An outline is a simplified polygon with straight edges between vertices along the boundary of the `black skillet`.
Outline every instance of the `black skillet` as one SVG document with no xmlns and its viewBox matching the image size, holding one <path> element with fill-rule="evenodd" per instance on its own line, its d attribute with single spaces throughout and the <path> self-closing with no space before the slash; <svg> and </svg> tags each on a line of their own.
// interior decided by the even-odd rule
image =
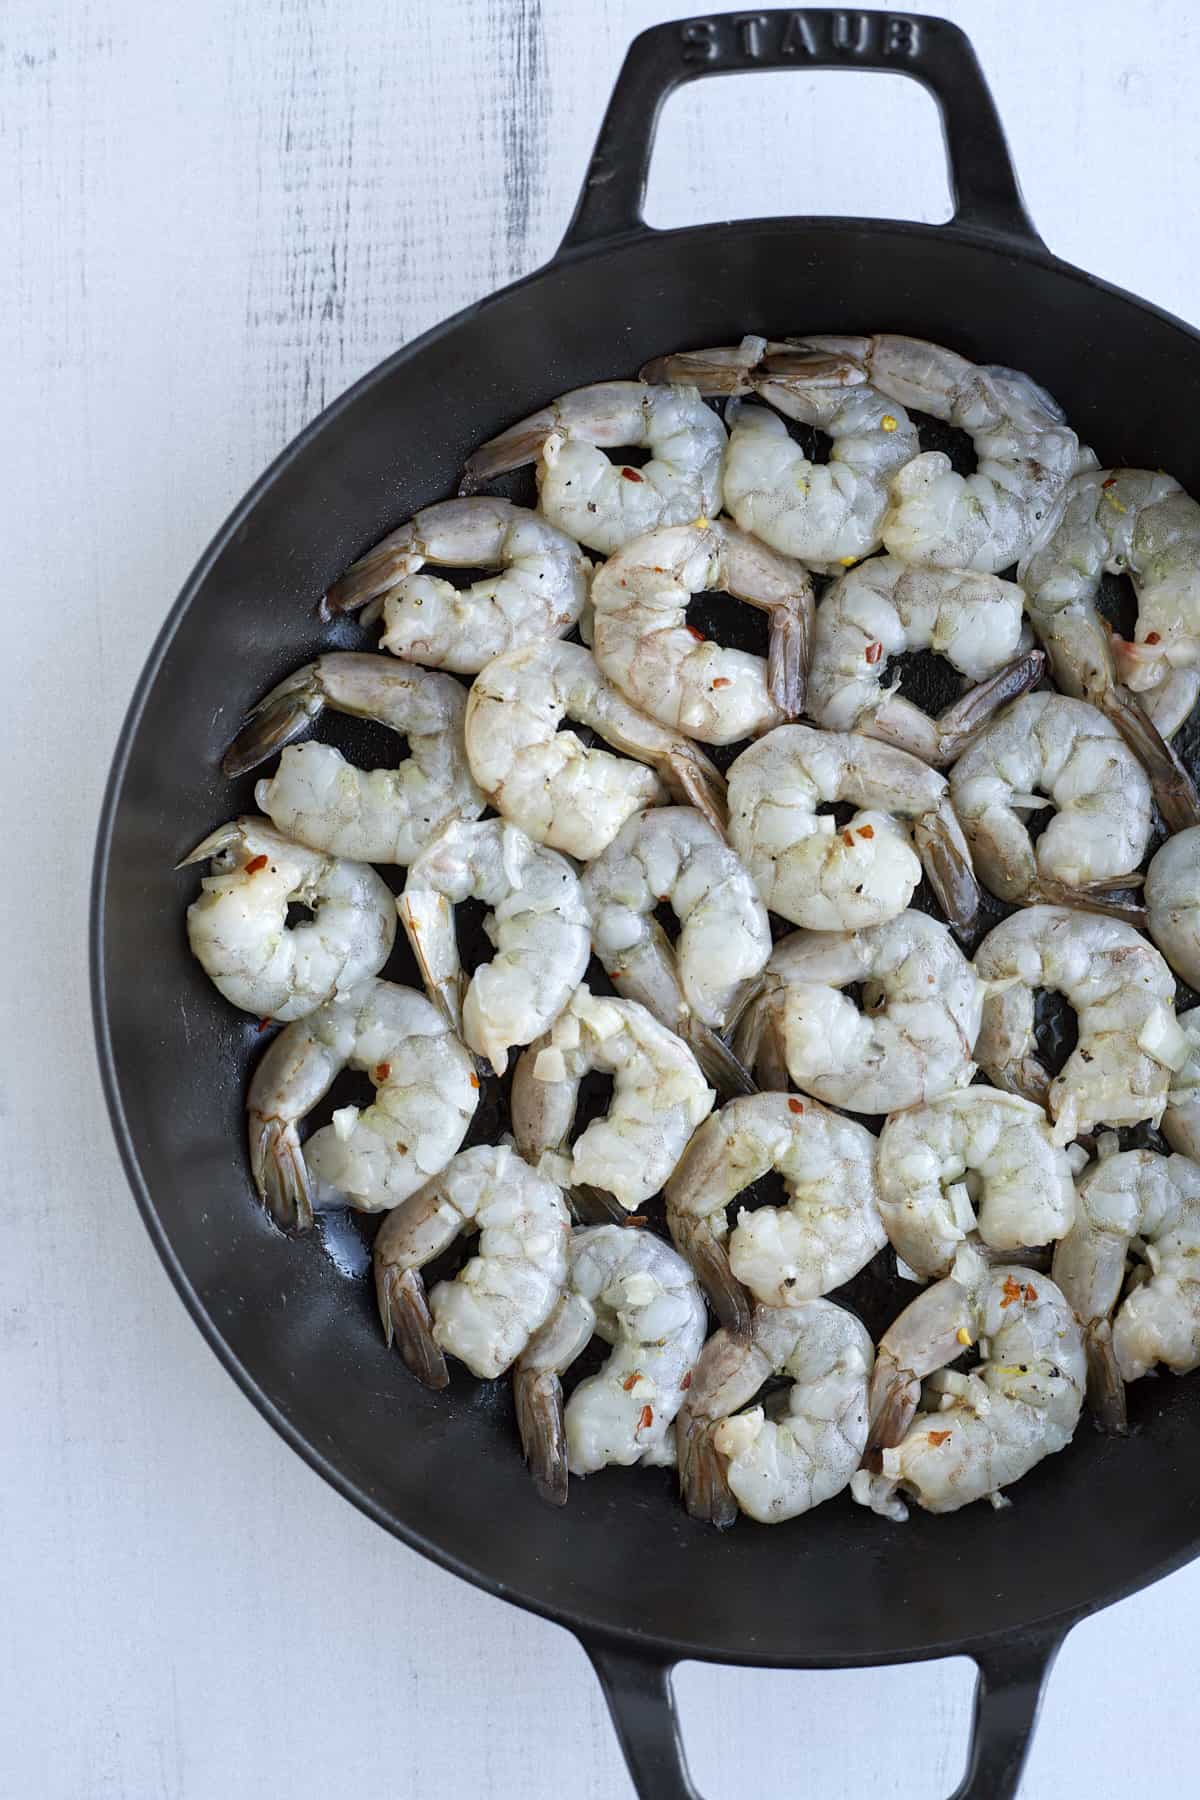
<svg viewBox="0 0 1200 1800">
<path fill-rule="evenodd" d="M 730 342 L 743 333 L 902 331 L 945 342 L 977 360 L 1025 368 L 1055 394 L 1104 462 L 1169 467 L 1187 488 L 1200 489 L 1200 336 L 1163 312 L 1054 259 L 1028 221 L 993 104 L 969 42 L 953 24 L 905 15 L 811 11 L 715 16 L 655 27 L 636 39 L 623 66 L 567 237 L 549 266 L 410 343 L 335 403 L 287 449 L 230 517 L 190 578 L 151 653 L 121 734 L 101 819 L 95 870 L 92 974 L 100 1060 L 118 1143 L 149 1232 L 197 1324 L 246 1393 L 302 1456 L 370 1516 L 447 1569 L 575 1631 L 597 1667 L 640 1795 L 695 1800 L 677 1735 L 668 1674 L 680 1658 L 783 1667 L 847 1667 L 967 1653 L 980 1667 L 973 1736 L 959 1800 L 999 1800 L 1015 1791 L 1046 1676 L 1065 1634 L 1078 1619 L 1180 1566 L 1200 1544 L 1200 1384 L 1143 1381 L 1133 1392 L 1134 1435 L 1112 1442 L 1083 1425 L 1071 1450 L 1030 1474 L 1008 1512 L 981 1507 L 893 1527 L 841 1500 L 774 1531 L 742 1523 L 724 1536 L 688 1521 L 665 1473 L 624 1471 L 577 1483 L 561 1516 L 539 1502 L 517 1452 L 508 1395 L 456 1374 L 448 1393 L 426 1393 L 383 1348 L 358 1236 L 334 1222 L 293 1243 L 275 1231 L 252 1200 L 243 1152 L 242 1101 L 256 1027 L 219 1002 L 187 952 L 181 918 L 190 887 L 171 865 L 217 822 L 252 803 L 249 782 L 232 790 L 217 765 L 245 708 L 279 677 L 332 641 L 314 609 L 329 582 L 398 519 L 452 491 L 465 456 L 482 440 L 560 391 L 636 369 L 665 348 Z M 907 73 L 931 90 L 941 110 L 957 211 L 946 226 L 819 218 L 714 224 L 663 233 L 646 227 L 640 213 L 657 112 L 670 91 L 698 75 L 825 66 Z M 333 639 L 361 641 L 346 622 Z"/>
</svg>

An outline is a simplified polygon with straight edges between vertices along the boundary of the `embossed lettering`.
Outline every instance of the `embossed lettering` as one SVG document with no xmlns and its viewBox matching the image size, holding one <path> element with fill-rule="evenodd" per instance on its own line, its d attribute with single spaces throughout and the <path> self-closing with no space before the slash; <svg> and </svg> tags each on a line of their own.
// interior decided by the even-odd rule
<svg viewBox="0 0 1200 1800">
<path fill-rule="evenodd" d="M 741 48 L 745 54 L 751 57 L 760 56 L 762 49 L 761 31 L 768 23 L 766 15 L 759 13 L 734 15 L 732 22 L 738 34 Z"/>
<path fill-rule="evenodd" d="M 683 23 L 680 32 L 683 60 L 687 62 L 711 62 L 717 59 L 717 23 L 710 19 L 697 19 Z"/>
<path fill-rule="evenodd" d="M 885 54 L 913 57 L 918 54 L 920 46 L 919 26 L 916 20 L 899 17 L 893 17 L 888 20 L 883 47 Z"/>
<path fill-rule="evenodd" d="M 803 12 L 794 12 L 789 16 L 784 32 L 781 44 L 781 54 L 790 55 L 804 54 L 814 57 L 817 53 L 818 47 L 813 35 L 811 25 Z"/>
<path fill-rule="evenodd" d="M 867 46 L 869 27 L 867 15 L 859 13 L 855 14 L 839 13 L 834 15 L 832 39 L 835 48 L 849 51 L 855 54 L 861 53 Z"/>
</svg>

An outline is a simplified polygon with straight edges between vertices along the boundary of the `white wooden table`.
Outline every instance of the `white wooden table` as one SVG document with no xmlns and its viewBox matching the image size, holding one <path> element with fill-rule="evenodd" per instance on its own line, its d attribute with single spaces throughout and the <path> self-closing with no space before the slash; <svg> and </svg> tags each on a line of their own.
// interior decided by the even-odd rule
<svg viewBox="0 0 1200 1800">
<path fill-rule="evenodd" d="M 151 8 L 131 0 L 9 0 L 0 34 L 2 509 L 9 677 L 4 707 L 0 1149 L 5 1225 L 0 1270 L 0 1794 L 38 1800 L 436 1795 L 604 1800 L 630 1792 L 595 1680 L 571 1637 L 476 1592 L 389 1540 L 312 1475 L 245 1402 L 201 1341 L 157 1265 L 119 1170 L 98 1090 L 85 989 L 86 894 L 94 824 L 111 745 L 140 663 L 178 585 L 220 519 L 266 462 L 324 403 L 403 339 L 546 258 L 564 227 L 619 57 L 636 29 L 682 9 L 652 0 L 260 0 Z M 1200 31 L 1186 0 L 1045 5 L 1043 0 L 942 0 L 972 33 L 1005 120 L 1033 215 L 1054 250 L 1196 320 L 1200 124 L 1194 99 Z M 932 102 L 896 78 L 818 75 L 741 78 L 688 90 L 667 108 L 652 184 L 653 223 L 804 209 L 944 218 L 945 184 Z M 887 1671 L 790 1676 L 686 1667 L 678 1682 L 690 1759 L 705 1794 L 942 1797 L 961 1769 L 972 1670 L 958 1662 Z M 1200 1653 L 1200 1564 L 1073 1631 L 1057 1665 L 1027 1773 L 1028 1800 L 1107 1794 L 1196 1792 L 1193 1668 Z"/>
</svg>

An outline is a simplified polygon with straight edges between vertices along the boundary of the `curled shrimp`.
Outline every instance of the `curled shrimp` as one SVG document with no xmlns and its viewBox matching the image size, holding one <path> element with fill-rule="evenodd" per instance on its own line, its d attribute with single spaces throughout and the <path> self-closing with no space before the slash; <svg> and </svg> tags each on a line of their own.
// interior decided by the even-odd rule
<svg viewBox="0 0 1200 1800">
<path fill-rule="evenodd" d="M 1023 590 L 990 574 L 956 570 L 916 568 L 885 554 L 854 567 L 828 589 L 817 609 L 807 703 L 812 720 L 827 730 L 850 730 L 886 741 L 936 767 L 952 763 L 996 708 L 1036 684 L 1045 666 L 1044 654 L 1023 646 Z M 937 652 L 972 685 L 935 719 L 884 682 L 892 657 L 922 649 Z"/>
<path fill-rule="evenodd" d="M 715 1100 L 690 1049 L 636 1002 L 600 997 L 581 984 L 549 1032 L 518 1058 L 512 1092 L 512 1119 L 518 1147 L 529 1162 L 562 1175 L 562 1187 L 590 1187 L 612 1195 L 629 1212 L 656 1193 L 672 1173 L 694 1129 L 710 1111 Z M 582 1078 L 593 1069 L 612 1075 L 614 1086 L 608 1113 L 592 1121 L 568 1149 Z"/>
<path fill-rule="evenodd" d="M 688 524 L 660 527 L 626 544 L 597 573 L 592 589 L 594 653 L 598 666 L 641 711 L 706 743 L 725 744 L 761 734 L 802 710 L 813 612 L 812 580 L 804 568 L 722 521 L 698 520 Z M 770 622 L 769 660 L 707 640 L 686 623 L 687 604 L 695 592 L 722 591 L 766 612 Z"/>
<path fill-rule="evenodd" d="M 870 1391 L 870 1434 L 864 1467 L 850 1483 L 854 1499 L 899 1522 L 908 1516 L 897 1492 L 908 1492 L 927 1512 L 946 1513 L 985 1497 L 1000 1505 L 1000 1492 L 1071 1441 L 1081 1409 L 1086 1378 L 1082 1333 L 1068 1301 L 1051 1280 L 1017 1264 L 988 1267 L 968 1252 L 961 1254 L 956 1273 L 924 1290 L 899 1316 L 879 1344 Z M 979 1347 L 980 1363 L 966 1375 L 946 1367 L 972 1345 Z"/>
<path fill-rule="evenodd" d="M 1139 870 L 1153 827 L 1150 784 L 1142 766 L 1109 719 L 1089 703 L 1048 692 L 1023 695 L 982 730 L 956 764 L 950 776 L 950 796 L 985 884 L 1000 898 L 1017 903 L 1039 899 L 1114 911 L 1136 924 L 1146 916 L 1140 906 L 1109 897 L 1112 888 L 1140 885 Z M 1049 807 L 1054 814 L 1034 843 L 1024 815 Z"/>
<path fill-rule="evenodd" d="M 465 738 L 472 774 L 494 806 L 536 840 L 586 861 L 601 852 L 633 813 L 665 798 L 664 787 L 723 827 L 724 780 L 709 759 L 686 737 L 637 711 L 601 673 L 589 652 L 579 645 L 557 641 L 534 644 L 492 660 L 477 678 L 466 703 Z M 574 732 L 557 729 L 564 716 L 590 728 L 626 754 L 623 758 L 586 746 Z"/>
<path fill-rule="evenodd" d="M 886 334 L 867 337 L 815 337 L 804 340 L 806 347 L 845 360 L 890 398 L 947 422 L 971 436 L 979 463 L 974 475 L 958 476 L 943 452 L 925 452 L 907 459 L 894 476 L 880 534 L 889 552 L 912 564 L 996 573 L 1025 556 L 1046 529 L 1056 500 L 1079 469 L 1095 466 L 1094 455 L 1081 447 L 1057 402 L 1027 375 L 1007 368 L 977 365 L 948 349 L 914 338 Z"/>
<path fill-rule="evenodd" d="M 855 932 L 797 931 L 777 944 L 764 974 L 762 991 L 744 1014 L 734 1047 L 765 1087 L 786 1088 L 789 1082 L 826 1103 L 859 1113 L 880 1114 L 900 1110 L 969 1084 L 975 1072 L 972 1054 L 982 1015 L 985 987 L 945 926 L 920 912 L 908 911 L 881 924 Z M 862 1009 L 840 990 L 852 983 L 862 983 Z"/>
<path fill-rule="evenodd" d="M 1200 1279 L 1196 1278 L 1200 1248 L 1200 1166 L 1185 1155 L 1162 1156 L 1148 1150 L 1116 1151 L 1116 1136 L 1100 1140 L 1100 1160 L 1087 1169 L 1078 1185 L 1078 1211 L 1075 1226 L 1056 1248 L 1052 1274 L 1084 1327 L 1088 1364 L 1088 1398 L 1103 1427 L 1124 1431 L 1126 1421 L 1125 1383 L 1139 1379 L 1160 1361 L 1181 1375 L 1200 1366 Z M 1142 1278 L 1120 1299 L 1136 1241 Z"/>
<path fill-rule="evenodd" d="M 866 1447 L 868 1382 L 874 1357 L 870 1336 L 854 1316 L 828 1300 L 816 1299 L 785 1308 L 756 1307 L 747 1339 L 719 1329 L 702 1351 L 675 1426 L 680 1482 L 689 1513 L 724 1528 L 734 1523 L 738 1510 L 767 1525 L 799 1516 L 845 1489 Z M 746 1408 L 772 1375 L 791 1378 L 787 1395 Z"/>
<path fill-rule="evenodd" d="M 1076 477 L 1061 498 L 1047 540 L 1023 559 L 1017 574 L 1026 591 L 1029 618 L 1047 654 L 1056 685 L 1070 696 L 1088 700 L 1106 712 L 1146 767 L 1165 821 L 1173 831 L 1200 823 L 1200 800 L 1191 779 L 1168 741 L 1194 705 L 1200 680 L 1200 507 L 1169 477 L 1147 471 L 1089 469 Z M 1130 574 L 1138 601 L 1137 643 L 1117 645 L 1096 603 L 1103 572 Z"/>
<path fill-rule="evenodd" d="M 762 1093 L 733 1100 L 701 1124 L 665 1189 L 667 1220 L 674 1240 L 704 1284 L 721 1324 L 745 1335 L 752 1317 L 745 1289 L 766 1306 L 793 1306 L 821 1296 L 852 1278 L 886 1242 L 878 1206 L 874 1137 L 863 1125 L 789 1093 Z M 730 1235 L 726 1208 L 751 1184 L 774 1169 L 782 1176 L 788 1204 L 740 1211 Z"/>
<path fill-rule="evenodd" d="M 582 544 L 607 556 L 647 530 L 718 513 L 721 502 L 721 472 L 726 442 L 725 426 L 692 387 L 633 381 L 609 381 L 570 391 L 483 445 L 466 463 L 461 490 L 465 493 L 507 471 L 536 461 L 540 510 L 551 523 Z M 638 469 L 609 461 L 605 449 L 641 446 L 650 450 L 651 459 Z"/>
<path fill-rule="evenodd" d="M 705 1338 L 707 1319 L 703 1299 L 685 1260 L 652 1233 L 611 1225 L 576 1228 L 571 1234 L 567 1286 L 555 1311 L 524 1349 L 514 1370 L 514 1398 L 523 1449 L 540 1494 L 554 1505 L 566 1503 L 569 1474 L 585 1476 L 611 1465 L 663 1462 L 672 1447 L 668 1437 Z M 614 1347 L 600 1370 L 577 1385 L 564 1410 L 561 1377 L 597 1333 Z"/>
<path fill-rule="evenodd" d="M 286 744 L 275 775 L 256 784 L 255 799 L 282 832 L 313 848 L 374 863 L 409 863 L 452 818 L 478 818 L 486 804 L 470 773 L 463 734 L 467 699 L 462 686 L 449 675 L 370 654 L 330 653 L 299 669 L 258 703 L 224 756 L 222 771 L 231 778 L 254 768 Z M 409 756 L 398 769 L 359 770 L 331 746 L 317 743 L 292 744 L 327 709 L 375 721 L 407 739 Z"/>
<path fill-rule="evenodd" d="M 547 1030 L 582 978 L 590 955 L 590 915 L 574 870 L 565 858 L 533 842 L 514 825 L 496 819 L 470 823 L 455 821 L 410 865 L 405 890 L 396 905 L 429 994 L 467 1045 L 503 1075 L 509 1047 L 526 1045 Z M 491 908 L 483 926 L 497 953 L 467 980 L 459 956 L 453 908 L 471 896 Z"/>
<path fill-rule="evenodd" d="M 444 1351 L 456 1356 L 480 1379 L 494 1379 L 507 1369 L 557 1306 L 567 1274 L 569 1215 L 558 1186 L 526 1165 L 509 1144 L 477 1146 L 455 1155 L 434 1178 L 390 1211 L 376 1238 L 373 1255 L 377 1301 L 387 1344 L 395 1337 L 407 1366 L 427 1387 L 444 1388 L 449 1380 Z M 465 1232 L 479 1232 L 476 1253 L 452 1280 L 439 1281 L 427 1298 L 421 1270 Z"/>
<path fill-rule="evenodd" d="M 460 1145 L 478 1103 L 479 1083 L 469 1055 L 438 1010 L 417 991 L 374 978 L 329 1001 L 302 1020 L 287 1025 L 270 1044 L 254 1072 L 247 1099 L 250 1164 L 259 1196 L 283 1229 L 308 1229 L 322 1187 L 336 1200 L 366 1212 L 394 1207 L 444 1166 Z M 301 1147 L 298 1127 L 345 1067 L 365 1072 L 376 1091 L 372 1105 L 343 1107 Z"/>
<path fill-rule="evenodd" d="M 802 725 L 783 726 L 749 747 L 729 768 L 729 837 L 752 873 L 768 908 L 811 930 L 842 930 L 874 925 L 905 910 L 924 869 L 940 904 L 956 928 L 967 929 L 975 917 L 979 898 L 968 847 L 952 807 L 945 778 L 909 753 L 856 734 L 826 732 Z M 817 806 L 842 800 L 863 808 L 841 829 Z M 916 853 L 907 829 L 898 820 L 911 821 Z"/>
<path fill-rule="evenodd" d="M 592 940 L 598 958 L 623 997 L 637 1001 L 689 1044 L 708 1080 L 722 1092 L 748 1092 L 753 1084 L 721 1035 L 732 1026 L 771 952 L 771 934 L 766 909 L 741 861 L 703 815 L 691 808 L 662 807 L 635 814 L 585 872 L 581 888 L 592 918 Z M 677 943 L 672 946 L 653 909 L 664 901 L 671 905 L 682 927 Z"/>
<path fill-rule="evenodd" d="M 370 604 L 383 618 L 382 648 L 409 662 L 474 675 L 494 656 L 529 642 L 562 636 L 577 623 L 588 593 L 590 565 L 572 539 L 532 511 L 499 497 L 482 496 L 441 502 L 424 509 L 352 565 L 326 596 L 325 615 L 345 613 Z M 497 568 L 500 572 L 460 590 L 447 580 L 421 572 L 428 565 Z"/>
<path fill-rule="evenodd" d="M 1183 1054 L 1178 1067 L 1172 1070 L 1166 1106 L 1161 1122 L 1162 1133 L 1173 1150 L 1200 1162 L 1200 1006 L 1178 1017 L 1177 1021 L 1183 1036 Z"/>
<path fill-rule="evenodd" d="M 667 355 L 646 366 L 643 376 L 693 382 L 706 394 L 756 395 L 769 406 L 747 405 L 736 399 L 728 409 L 730 432 L 723 481 L 724 503 L 738 525 L 781 552 L 815 568 L 832 573 L 878 548 L 890 480 L 920 450 L 916 430 L 903 407 L 884 398 L 852 359 L 749 336 L 739 346 Z M 779 414 L 821 430 L 832 443 L 828 464 L 813 463 L 790 436 Z"/>
<path fill-rule="evenodd" d="M 1171 1070 L 1182 1062 L 1186 1047 L 1174 1015 L 1175 980 L 1162 957 L 1131 925 L 1117 919 L 1063 907 L 1036 905 L 1009 916 L 990 932 L 976 951 L 975 969 L 989 987 L 975 1054 L 990 1080 L 1045 1107 L 1057 1124 L 1056 1138 L 1063 1143 L 1101 1123 L 1117 1126 L 1159 1120 L 1165 1107 Z M 1079 1040 L 1059 1074 L 1052 1079 L 1036 1054 L 1035 996 L 1038 989 L 1060 993 L 1076 1012 Z"/>
<path fill-rule="evenodd" d="M 879 1207 L 887 1237 L 900 1258 L 921 1278 L 947 1276 L 965 1241 L 1010 1254 L 1062 1238 L 1071 1227 L 1076 1207 L 1071 1163 L 1064 1149 L 1056 1145 L 1042 1109 L 1018 1096 L 987 1087 L 968 1086 L 888 1117 L 878 1142 Z"/>
<path fill-rule="evenodd" d="M 1151 861 L 1144 881 L 1149 934 L 1176 974 L 1194 989 L 1200 989 L 1200 827 L 1193 827 L 1167 839 Z"/>
<path fill-rule="evenodd" d="M 391 891 L 371 867 L 309 850 L 286 839 L 263 819 L 244 817 L 217 828 L 177 865 L 182 867 L 211 858 L 211 873 L 202 882 L 202 893 L 187 909 L 187 929 L 191 950 L 226 1000 L 257 1016 L 286 1022 L 304 1017 L 333 996 L 376 974 L 390 954 L 396 928 Z M 291 928 L 286 923 L 291 902 L 311 908 L 312 918 Z"/>
</svg>

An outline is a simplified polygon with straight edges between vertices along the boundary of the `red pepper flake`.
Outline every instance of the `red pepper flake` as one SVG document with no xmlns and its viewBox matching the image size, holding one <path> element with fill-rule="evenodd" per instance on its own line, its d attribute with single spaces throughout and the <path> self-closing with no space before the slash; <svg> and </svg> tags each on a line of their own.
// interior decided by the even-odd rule
<svg viewBox="0 0 1200 1800">
<path fill-rule="evenodd" d="M 704 634 L 691 624 L 687 624 L 686 628 L 691 635 L 699 642 L 706 642 Z"/>
<path fill-rule="evenodd" d="M 803 1103 L 794 1097 L 789 1096 L 788 1101 L 788 1106 L 790 1111 L 798 1115 L 802 1115 L 805 1109 Z"/>
<path fill-rule="evenodd" d="M 623 1222 L 625 1226 L 640 1227 L 645 1226 L 648 1222 L 647 1216 L 634 1214 L 626 1217 Z"/>
<path fill-rule="evenodd" d="M 1005 1308 L 1022 1299 L 1023 1293 L 1022 1285 L 1010 1275 L 1005 1278 L 1001 1307 Z"/>
<path fill-rule="evenodd" d="M 615 967 L 609 971 L 610 977 L 614 982 L 623 979 L 625 975 L 624 969 L 620 967 Z"/>
<path fill-rule="evenodd" d="M 644 481 L 644 477 L 637 471 L 629 467 L 622 467 L 621 472 L 622 477 L 629 481 L 640 484 Z"/>
<path fill-rule="evenodd" d="M 881 641 L 873 641 L 867 645 L 864 653 L 866 661 L 870 664 L 875 664 L 882 658 L 883 648 Z"/>
<path fill-rule="evenodd" d="M 692 1372 L 689 1370 L 685 1375 L 681 1383 L 681 1390 L 685 1391 L 690 1388 L 692 1381 Z"/>
<path fill-rule="evenodd" d="M 874 828 L 869 823 L 859 828 L 859 836 L 868 840 L 873 839 L 874 835 Z"/>
<path fill-rule="evenodd" d="M 260 854 L 244 865 L 244 872 L 252 876 L 267 866 L 269 859 L 268 854 Z"/>
<path fill-rule="evenodd" d="M 732 684 L 730 678 L 719 677 L 714 679 L 711 685 L 713 689 L 722 689 L 727 687 Z"/>
<path fill-rule="evenodd" d="M 1144 641 L 1148 645 L 1157 645 L 1161 640 L 1160 634 L 1156 632 L 1148 632 Z"/>
<path fill-rule="evenodd" d="M 640 1431 L 648 1430 L 653 1423 L 654 1414 L 651 1406 L 645 1405 L 641 1411 L 636 1429 Z"/>
<path fill-rule="evenodd" d="M 854 845 L 854 835 L 848 828 L 842 832 L 842 838 L 845 845 L 852 848 Z"/>
<path fill-rule="evenodd" d="M 386 1062 L 381 1062 L 376 1067 L 374 1073 L 374 1078 L 377 1083 L 381 1083 L 385 1082 L 389 1079 L 391 1072 L 391 1064 Z"/>
<path fill-rule="evenodd" d="M 640 1372 L 636 1370 L 625 1379 L 622 1385 L 626 1392 L 631 1391 L 641 1377 Z"/>
<path fill-rule="evenodd" d="M 950 1430 L 944 1430 L 940 1431 L 930 1431 L 927 1435 L 928 1441 L 932 1446 L 937 1447 L 944 1443 L 950 1438 L 951 1434 Z"/>
<path fill-rule="evenodd" d="M 471 1071 L 469 1074 L 469 1081 L 472 1088 L 478 1090 L 480 1086 L 479 1078 L 475 1072 Z"/>
<path fill-rule="evenodd" d="M 1024 1288 L 1024 1297 L 1027 1302 L 1032 1302 L 1037 1300 L 1037 1291 L 1032 1284 L 1026 1284 Z"/>
<path fill-rule="evenodd" d="M 270 1028 L 274 1022 L 273 1018 L 269 1017 L 260 1018 L 257 1029 L 259 1035 Z"/>
<path fill-rule="evenodd" d="M 1117 478 L 1115 476 L 1111 476 L 1102 483 L 1102 489 L 1107 490 L 1114 486 Z"/>
</svg>

